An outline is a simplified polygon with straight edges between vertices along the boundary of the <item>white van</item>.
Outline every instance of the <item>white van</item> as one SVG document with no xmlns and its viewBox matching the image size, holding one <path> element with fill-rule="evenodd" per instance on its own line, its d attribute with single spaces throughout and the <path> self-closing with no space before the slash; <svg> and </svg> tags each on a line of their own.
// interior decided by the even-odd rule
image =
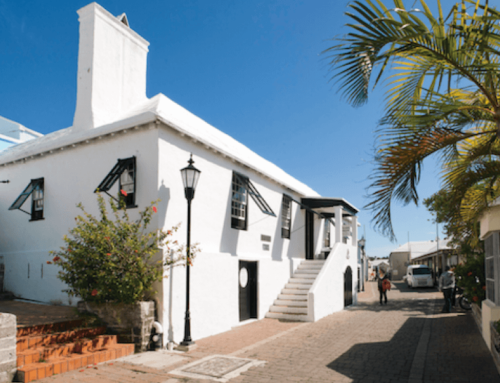
<svg viewBox="0 0 500 383">
<path fill-rule="evenodd" d="M 431 269 L 425 265 L 409 265 L 407 269 L 406 280 L 408 287 L 412 288 L 419 287 L 433 287 L 433 281 Z"/>
</svg>

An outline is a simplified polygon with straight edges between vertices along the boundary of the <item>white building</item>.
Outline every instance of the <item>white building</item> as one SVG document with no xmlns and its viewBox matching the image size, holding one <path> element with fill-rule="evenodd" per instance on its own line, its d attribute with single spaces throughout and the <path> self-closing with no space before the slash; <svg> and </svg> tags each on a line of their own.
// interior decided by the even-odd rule
<svg viewBox="0 0 500 383">
<path fill-rule="evenodd" d="M 393 280 L 401 280 L 406 274 L 408 264 L 422 264 L 426 265 L 433 271 L 433 275 L 436 281 L 443 269 L 442 263 L 450 266 L 458 264 L 458 255 L 456 255 L 454 249 L 449 244 L 449 239 L 442 240 L 416 241 L 406 243 L 391 251 L 389 258 L 390 264 L 393 274 L 392 273 Z"/>
<path fill-rule="evenodd" d="M 186 236 L 186 204 L 180 170 L 186 166 L 191 153 L 201 174 L 192 208 L 191 239 L 202 247 L 191 270 L 191 332 L 194 340 L 224 331 L 249 318 L 285 317 L 312 322 L 356 302 L 357 264 L 357 209 L 342 198 L 325 198 L 232 138 L 218 130 L 161 94 L 150 99 L 146 98 L 146 63 L 149 43 L 129 28 L 126 16 L 114 17 L 95 2 L 79 10 L 80 32 L 77 102 L 73 126 L 16 146 L 0 154 L 0 179 L 9 179 L 0 199 L 0 256 L 5 264 L 5 288 L 20 297 L 45 302 L 58 299 L 69 302 L 62 290 L 66 287 L 56 278 L 57 268 L 46 264 L 50 251 L 63 245 L 62 238 L 74 224 L 74 217 L 80 213 L 75 204 L 80 202 L 93 214 L 97 213 L 94 191 L 112 169 L 118 172 L 109 194 L 114 194 L 127 183 L 131 216 L 157 198 L 161 199 L 153 226 L 167 230 L 182 221 L 177 238 L 182 242 Z M 166 332 L 163 340 L 179 342 L 183 338 L 185 302 L 185 269 L 180 267 L 165 271 L 169 277 L 158 286 L 158 318 Z M 311 269 L 298 267 L 305 262 Z M 326 261 L 311 261 L 327 257 Z"/>
<path fill-rule="evenodd" d="M 43 136 L 43 135 L 39 133 L 27 128 L 19 123 L 15 122 L 0 116 L 0 151 L 7 149 L 9 147 Z"/>
</svg>

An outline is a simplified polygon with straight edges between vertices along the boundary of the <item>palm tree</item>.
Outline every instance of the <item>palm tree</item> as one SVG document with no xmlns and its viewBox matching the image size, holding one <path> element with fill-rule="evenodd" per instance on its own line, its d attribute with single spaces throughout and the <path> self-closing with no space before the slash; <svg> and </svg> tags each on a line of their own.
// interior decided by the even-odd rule
<svg viewBox="0 0 500 383">
<path fill-rule="evenodd" d="M 388 85 L 385 114 L 380 122 L 378 147 L 375 157 L 376 168 L 369 191 L 371 200 L 367 206 L 374 212 L 373 222 L 376 228 L 391 239 L 395 239 L 391 218 L 391 206 L 394 201 L 419 203 L 417 189 L 423 160 L 435 153 L 439 154 L 443 167 L 444 187 L 454 191 L 456 198 L 467 200 L 474 212 L 498 196 L 500 167 L 500 100 L 499 96 L 500 74 L 500 13 L 488 7 L 488 2 L 464 0 L 454 5 L 445 18 L 439 0 L 437 1 L 438 15 L 434 16 L 425 2 L 420 0 L 420 8 L 406 9 L 401 0 L 394 0 L 394 8 L 388 10 L 380 0 L 354 1 L 349 7 L 352 11 L 345 14 L 353 21 L 347 25 L 350 33 L 336 40 L 335 45 L 325 51 L 331 61 L 332 79 L 337 81 L 343 96 L 354 106 L 360 106 L 367 101 L 370 86 L 375 87 L 388 74 Z"/>
</svg>

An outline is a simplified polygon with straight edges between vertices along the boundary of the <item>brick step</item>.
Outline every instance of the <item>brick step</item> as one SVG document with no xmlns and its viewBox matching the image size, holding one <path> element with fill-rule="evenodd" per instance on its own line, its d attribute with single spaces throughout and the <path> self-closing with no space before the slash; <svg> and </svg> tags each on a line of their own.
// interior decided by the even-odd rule
<svg viewBox="0 0 500 383">
<path fill-rule="evenodd" d="M 75 320 L 58 322 L 56 323 L 44 324 L 31 326 L 21 327 L 17 328 L 17 337 L 22 337 L 30 335 L 41 335 L 50 333 L 67 331 L 76 328 L 80 327 L 85 326 L 87 320 L 83 319 L 77 319 Z"/>
<path fill-rule="evenodd" d="M 72 342 L 76 339 L 83 338 L 92 338 L 104 334 L 106 330 L 106 326 L 102 326 L 98 327 L 77 329 L 54 333 L 49 334 L 47 333 L 39 335 L 33 334 L 25 336 L 17 337 L 17 352 L 19 353 L 29 349 L 33 349 L 58 343 L 65 343 Z"/>
<path fill-rule="evenodd" d="M 28 349 L 17 353 L 17 366 L 20 367 L 35 363 L 42 361 L 47 362 L 63 357 L 69 356 L 71 354 L 82 354 L 112 346 L 117 344 L 117 335 L 100 335 L 92 339 L 81 338 L 69 343 L 56 343 L 32 349 Z"/>
<path fill-rule="evenodd" d="M 130 355 L 134 353 L 134 344 L 113 344 L 100 349 L 86 352 L 82 354 L 71 354 L 67 356 L 63 356 L 47 362 L 29 364 L 22 367 L 18 368 L 17 379 L 19 381 L 25 383 L 73 370 L 87 367 L 99 363 L 108 361 L 125 356 Z"/>
</svg>

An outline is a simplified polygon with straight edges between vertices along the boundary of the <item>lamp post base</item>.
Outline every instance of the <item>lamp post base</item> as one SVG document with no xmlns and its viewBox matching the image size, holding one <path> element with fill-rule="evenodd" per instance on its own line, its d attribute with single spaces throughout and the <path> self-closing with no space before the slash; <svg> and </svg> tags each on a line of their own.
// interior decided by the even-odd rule
<svg viewBox="0 0 500 383">
<path fill-rule="evenodd" d="M 174 349 L 177 351 L 188 352 L 197 348 L 197 344 L 194 342 L 181 342 L 181 344 Z"/>
</svg>

